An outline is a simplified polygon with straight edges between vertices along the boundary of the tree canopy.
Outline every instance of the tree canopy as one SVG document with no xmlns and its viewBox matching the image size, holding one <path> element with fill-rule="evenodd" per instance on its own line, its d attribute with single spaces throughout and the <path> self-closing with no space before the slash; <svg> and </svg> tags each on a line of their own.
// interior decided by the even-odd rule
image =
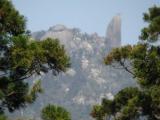
<svg viewBox="0 0 160 120">
<path fill-rule="evenodd" d="M 113 100 L 103 99 L 101 105 L 95 105 L 92 110 L 91 114 L 95 119 L 100 120 L 111 120 L 109 119 L 116 120 L 137 120 L 143 117 L 149 120 L 160 120 L 160 47 L 158 41 L 159 43 L 160 37 L 160 7 L 154 6 L 150 8 L 149 7 L 149 11 L 145 13 L 143 18 L 146 23 L 148 23 L 147 27 L 143 28 L 140 36 L 140 40 L 138 44 L 131 46 L 133 45 L 128 45 L 118 48 L 114 48 L 104 59 L 104 61 L 106 65 L 110 65 L 116 68 L 120 68 L 124 69 L 130 73 L 136 79 L 139 86 L 137 87 L 131 87 L 125 88 L 120 91 L 115 95 Z"/>
<path fill-rule="evenodd" d="M 37 96 L 37 93 L 40 93 L 42 91 L 40 81 L 35 82 L 32 86 L 29 85 L 27 80 L 34 75 L 40 75 L 49 71 L 52 70 L 54 75 L 56 75 L 60 72 L 65 72 L 70 65 L 70 61 L 68 55 L 67 55 L 63 45 L 61 45 L 57 39 L 48 38 L 42 41 L 34 40 L 26 29 L 26 21 L 25 17 L 18 12 L 14 7 L 10 0 L 0 0 L 0 112 L 2 113 L 7 108 L 11 112 L 21 107 L 25 107 L 26 103 L 30 103 L 34 102 Z"/>
<path fill-rule="evenodd" d="M 51 104 L 48 105 L 42 109 L 41 115 L 43 120 L 71 120 L 71 117 L 69 112 L 64 108 L 59 106 L 53 105 L 49 105 Z"/>
</svg>

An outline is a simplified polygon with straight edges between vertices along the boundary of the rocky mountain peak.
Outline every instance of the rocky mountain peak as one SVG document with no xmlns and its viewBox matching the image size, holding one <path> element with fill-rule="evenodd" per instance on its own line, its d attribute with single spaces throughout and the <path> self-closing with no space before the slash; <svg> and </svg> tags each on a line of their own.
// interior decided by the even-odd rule
<svg viewBox="0 0 160 120">
<path fill-rule="evenodd" d="M 58 24 L 54 26 L 49 28 L 49 31 L 54 31 L 54 32 L 66 30 L 68 28 L 66 26 L 61 24 Z"/>
<path fill-rule="evenodd" d="M 109 46 L 111 48 L 117 47 L 121 46 L 121 18 L 120 14 L 117 14 L 117 15 L 113 17 L 113 18 L 109 24 L 107 28 L 106 35 L 106 42 Z"/>
</svg>

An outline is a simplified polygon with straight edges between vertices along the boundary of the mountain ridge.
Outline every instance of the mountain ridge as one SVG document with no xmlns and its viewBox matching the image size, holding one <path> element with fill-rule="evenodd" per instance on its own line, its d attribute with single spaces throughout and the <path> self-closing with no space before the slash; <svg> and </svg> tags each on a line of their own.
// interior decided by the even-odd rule
<svg viewBox="0 0 160 120">
<path fill-rule="evenodd" d="M 54 38 L 58 38 L 61 44 L 65 46 L 67 52 L 71 58 L 71 62 L 72 64 L 70 69 L 66 73 L 62 73 L 57 76 L 53 76 L 51 72 L 46 75 L 40 76 L 42 80 L 42 85 L 46 93 L 39 95 L 37 100 L 33 105 L 21 110 L 21 116 L 30 115 L 28 116 L 34 117 L 38 120 L 40 115 L 40 111 L 47 103 L 55 104 L 63 106 L 68 109 L 69 112 L 71 112 L 73 120 L 91 120 L 91 117 L 89 115 L 92 105 L 97 104 L 95 103 L 100 103 L 102 98 L 106 97 L 109 99 L 113 99 L 113 95 L 117 93 L 121 89 L 127 86 L 131 86 L 136 85 L 132 78 L 132 76 L 123 70 L 118 70 L 114 69 L 109 66 L 105 66 L 103 62 L 103 57 L 114 47 L 120 47 L 121 43 L 121 25 L 119 21 L 121 22 L 119 16 L 118 18 L 114 17 L 111 21 L 107 30 L 111 35 L 106 32 L 106 36 L 104 37 L 99 36 L 97 33 L 91 34 L 84 33 L 79 30 L 81 29 L 75 28 L 68 28 L 63 25 L 58 25 L 50 27 L 47 31 L 34 32 L 32 35 L 35 39 L 40 40 L 45 39 L 49 37 Z M 110 40 L 114 40 L 114 42 L 110 42 Z M 14 113 L 19 115 L 19 112 Z M 117 33 L 118 30 L 120 33 Z M 114 37 L 113 39 L 110 37 Z"/>
</svg>

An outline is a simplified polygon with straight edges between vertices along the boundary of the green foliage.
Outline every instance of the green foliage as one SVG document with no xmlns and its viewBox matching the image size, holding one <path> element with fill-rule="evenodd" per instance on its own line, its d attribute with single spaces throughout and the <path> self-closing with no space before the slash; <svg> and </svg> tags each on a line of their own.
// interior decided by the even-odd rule
<svg viewBox="0 0 160 120">
<path fill-rule="evenodd" d="M 55 74 L 56 74 L 56 72 L 64 71 L 65 72 L 67 67 L 71 66 L 70 65 L 69 61 L 69 57 L 67 56 L 65 51 L 64 46 L 60 46 L 59 43 L 59 41 L 57 39 L 53 40 L 49 38 L 47 39 L 43 41 L 42 41 L 41 45 L 42 43 L 42 47 L 44 50 L 44 55 L 46 58 L 46 62 L 48 65 L 50 69 L 52 69 Z"/>
<path fill-rule="evenodd" d="M 38 93 L 42 92 L 40 81 L 38 81 L 30 87 L 27 81 L 32 75 L 41 75 L 41 73 L 45 73 L 51 70 L 53 71 L 54 75 L 56 75 L 60 72 L 65 72 L 70 65 L 69 58 L 66 53 L 63 45 L 61 45 L 57 39 L 53 39 L 47 38 L 46 40 L 40 41 L 33 40 L 29 35 L 28 31 L 26 29 L 26 21 L 23 15 L 22 15 L 17 11 L 9 0 L 0 0 L 0 112 L 3 113 L 7 108 L 11 112 L 21 107 L 25 107 L 27 103 L 33 103 L 38 95 Z"/>
<path fill-rule="evenodd" d="M 43 120 L 71 120 L 71 117 L 69 112 L 65 109 L 63 107 L 52 105 L 48 104 L 50 105 L 48 105 L 42 109 L 42 111 L 41 115 Z"/>
<path fill-rule="evenodd" d="M 116 68 L 120 68 L 124 69 L 133 75 L 133 76 L 137 81 L 139 86 L 134 88 L 130 87 L 129 88 L 125 88 L 120 91 L 115 95 L 113 100 L 104 99 L 99 107 L 100 109 L 96 111 L 93 108 L 92 112 L 95 114 L 91 114 L 95 119 L 99 120 L 99 118 L 102 118 L 102 120 L 111 120 L 109 119 L 116 120 L 136 120 L 140 118 L 140 117 L 144 117 L 149 120 L 159 120 L 160 118 L 160 46 L 158 45 L 154 45 L 153 42 L 155 42 L 159 40 L 160 32 L 160 7 L 155 6 L 151 8 L 150 8 L 148 13 L 144 13 L 144 21 L 148 23 L 148 25 L 146 28 L 142 29 L 142 33 L 140 37 L 141 38 L 140 42 L 136 45 L 133 46 L 129 45 L 118 48 L 113 49 L 104 59 L 105 64 L 107 65 L 111 65 Z"/>
<path fill-rule="evenodd" d="M 20 34 L 24 34 L 26 32 L 25 27 L 26 27 L 25 23 L 25 19 L 24 16 L 20 15 L 18 11 L 14 8 L 11 2 L 7 0 L 1 0 L 0 3 L 0 49 L 6 49 L 6 45 L 10 42 L 11 42 L 10 37 L 19 35 Z"/>
<path fill-rule="evenodd" d="M 94 105 L 92 109 L 91 116 L 97 119 L 98 120 L 103 120 L 103 119 L 105 115 L 104 116 L 105 113 L 103 111 L 102 106 L 98 105 Z"/>
<path fill-rule="evenodd" d="M 33 85 L 30 89 L 28 93 L 25 98 L 26 101 L 30 103 L 32 103 L 36 100 L 37 96 L 37 93 L 42 93 L 43 89 L 42 91 L 41 82 L 42 81 L 38 80 L 36 81 L 35 82 Z"/>
<path fill-rule="evenodd" d="M 151 42 L 151 41 L 153 42 L 157 40 L 159 36 L 160 26 L 160 8 L 156 6 L 155 6 L 151 8 L 149 8 L 149 12 L 148 13 L 144 13 L 144 18 L 143 18 L 145 22 L 149 23 L 149 26 L 142 29 L 142 32 L 140 38 L 142 40 L 146 40 Z"/>
<path fill-rule="evenodd" d="M 24 20 L 25 22 L 24 16 L 20 15 L 18 11 L 14 8 L 11 2 L 7 0 L 1 0 L 0 3 L 0 14 L 1 20 L 1 24 L 0 28 L 1 27 L 0 31 L 1 29 L 0 33 L 1 32 L 5 34 L 8 33 L 6 34 L 17 35 L 23 33 L 24 33 L 25 29 L 25 24 Z"/>
<path fill-rule="evenodd" d="M 23 107 L 25 106 L 24 102 L 25 104 L 25 94 L 27 94 L 28 90 L 28 84 L 22 81 L 17 82 L 13 83 L 15 82 L 12 82 L 12 79 L 8 77 L 1 77 L 0 79 L 0 83 L 1 99 L 1 110 L 2 110 L 7 107 L 9 111 L 13 112 L 12 111 L 19 108 L 19 107 Z"/>
<path fill-rule="evenodd" d="M 0 120 L 7 120 L 7 117 L 5 115 L 1 114 L 0 116 Z"/>
<path fill-rule="evenodd" d="M 109 55 L 106 55 L 108 56 L 104 58 L 104 63 L 107 65 L 109 65 L 113 63 L 114 62 L 118 62 L 116 61 L 121 62 L 123 58 L 124 59 L 125 59 L 129 58 L 130 54 L 130 53 L 132 50 L 132 46 L 130 45 L 126 45 L 128 46 L 125 46 L 121 48 L 115 48 L 111 51 Z"/>
</svg>

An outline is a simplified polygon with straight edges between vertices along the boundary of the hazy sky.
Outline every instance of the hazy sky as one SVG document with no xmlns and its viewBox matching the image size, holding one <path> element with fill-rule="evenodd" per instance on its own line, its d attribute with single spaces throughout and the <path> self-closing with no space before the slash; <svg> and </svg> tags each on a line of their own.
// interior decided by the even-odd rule
<svg viewBox="0 0 160 120">
<path fill-rule="evenodd" d="M 140 32 L 141 28 L 145 25 L 142 19 L 142 13 L 143 13 L 148 10 L 147 9 L 155 4 L 156 5 L 160 5 L 160 0 L 12 0 L 17 9 L 27 18 L 27 23 L 28 29 L 32 30 L 30 31 L 46 30 L 50 27 L 57 24 L 62 24 L 67 26 L 68 27 L 75 27 L 80 28 L 82 32 L 92 33 L 97 32 L 100 36 L 105 36 L 106 29 L 109 22 L 112 18 L 114 16 L 119 13 L 121 14 L 122 22 L 122 43 L 125 44 L 132 43 L 130 44 L 137 42 Z"/>
</svg>

